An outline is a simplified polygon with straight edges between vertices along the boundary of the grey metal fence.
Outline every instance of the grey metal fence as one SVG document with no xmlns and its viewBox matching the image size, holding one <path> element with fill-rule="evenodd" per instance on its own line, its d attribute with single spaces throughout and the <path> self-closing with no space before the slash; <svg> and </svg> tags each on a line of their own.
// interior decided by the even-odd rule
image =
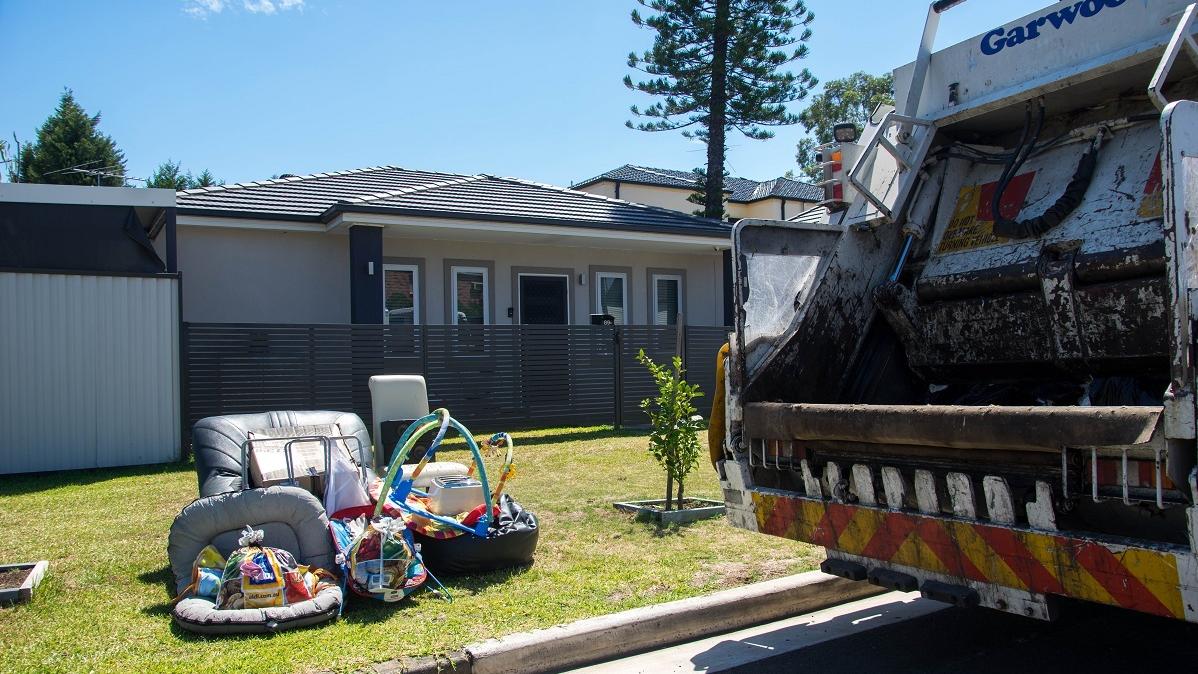
<svg viewBox="0 0 1198 674">
<path fill-rule="evenodd" d="M 440 325 L 242 324 L 184 323 L 184 391 L 187 428 L 205 416 L 287 409 L 333 409 L 354 411 L 371 424 L 368 378 L 376 374 L 422 374 L 427 380 L 431 407 L 447 407 L 466 423 L 483 428 L 515 428 L 545 425 L 590 424 L 638 425 L 647 422 L 638 404 L 654 392 L 652 380 L 634 357 L 641 348 L 658 362 L 671 358 L 681 346 L 689 380 L 701 386 L 706 397 L 697 402 L 704 415 L 709 411 L 714 379 L 715 356 L 729 329 L 723 327 L 685 326 L 680 341 L 677 328 L 670 326 L 454 326 Z"/>
</svg>

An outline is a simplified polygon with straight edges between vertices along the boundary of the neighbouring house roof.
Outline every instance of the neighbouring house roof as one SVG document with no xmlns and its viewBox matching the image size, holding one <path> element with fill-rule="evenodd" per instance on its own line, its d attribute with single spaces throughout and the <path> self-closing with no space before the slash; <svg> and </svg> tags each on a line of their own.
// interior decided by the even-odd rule
<svg viewBox="0 0 1198 674">
<path fill-rule="evenodd" d="M 817 202 L 823 200 L 823 191 L 815 185 L 784 177 L 763 181 L 757 181 L 736 177 L 727 177 L 725 181 L 725 191 L 729 193 L 728 201 L 745 203 L 768 198 L 781 198 Z M 684 171 L 637 166 L 628 164 L 586 180 L 574 186 L 577 190 L 605 180 L 657 186 L 692 189 L 696 186 L 696 174 L 692 171 Z"/>
<path fill-rule="evenodd" d="M 827 208 L 823 206 L 815 206 L 796 215 L 787 220 L 791 222 L 812 223 L 826 223 L 829 217 L 829 213 Z"/>
<path fill-rule="evenodd" d="M 727 237 L 731 229 L 727 224 L 662 208 L 642 205 L 584 192 L 514 178 L 421 171 L 392 166 L 385 166 L 185 190 L 176 193 L 179 214 L 326 222 L 343 213 L 369 213 L 586 227 Z"/>
</svg>

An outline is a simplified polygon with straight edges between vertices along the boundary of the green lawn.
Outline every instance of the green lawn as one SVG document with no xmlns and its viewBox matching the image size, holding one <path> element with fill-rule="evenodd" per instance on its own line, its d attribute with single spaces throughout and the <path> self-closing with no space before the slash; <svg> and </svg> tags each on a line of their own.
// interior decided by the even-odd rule
<svg viewBox="0 0 1198 674">
<path fill-rule="evenodd" d="M 200 638 L 175 628 L 169 619 L 166 538 L 172 518 L 197 492 L 193 468 L 186 464 L 0 479 L 0 562 L 49 559 L 51 569 L 31 605 L 0 609 L 0 671 L 175 671 L 198 672 L 348 670 L 402 656 L 419 656 L 453 651 L 478 640 L 677 599 L 811 569 L 823 556 L 810 546 L 734 529 L 721 519 L 661 530 L 612 509 L 613 500 L 659 497 L 664 480 L 646 450 L 647 437 L 600 428 L 565 428 L 515 433 L 518 473 L 506 490 L 538 515 L 542 528 L 535 564 L 528 569 L 444 580 L 456 599 L 450 604 L 425 590 L 395 605 L 352 597 L 340 622 L 268 637 Z M 719 497 L 718 483 L 710 466 L 702 463 L 688 482 L 687 495 Z M 464 460 L 464 452 L 445 452 L 443 459 Z"/>
</svg>

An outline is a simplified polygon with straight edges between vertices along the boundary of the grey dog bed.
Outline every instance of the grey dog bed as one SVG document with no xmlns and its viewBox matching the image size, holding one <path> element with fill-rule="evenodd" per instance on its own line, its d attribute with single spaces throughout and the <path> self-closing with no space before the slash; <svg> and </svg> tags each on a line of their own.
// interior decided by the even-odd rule
<svg viewBox="0 0 1198 674">
<path fill-rule="evenodd" d="M 335 554 L 324 510 L 319 500 L 305 490 L 295 487 L 276 486 L 268 488 L 224 493 L 198 499 L 183 509 L 172 524 L 168 541 L 168 553 L 177 593 L 183 591 L 191 581 L 193 562 L 205 546 L 212 544 L 226 557 L 237 548 L 241 530 L 247 526 L 264 531 L 264 545 L 290 551 L 299 563 L 332 571 L 336 569 Z M 324 622 L 337 617 L 343 600 L 341 588 L 333 587 L 322 591 L 313 599 L 288 606 L 259 609 L 218 610 L 211 601 L 200 598 L 185 598 L 175 606 L 171 616 L 182 629 L 205 634 L 270 633 Z"/>
</svg>

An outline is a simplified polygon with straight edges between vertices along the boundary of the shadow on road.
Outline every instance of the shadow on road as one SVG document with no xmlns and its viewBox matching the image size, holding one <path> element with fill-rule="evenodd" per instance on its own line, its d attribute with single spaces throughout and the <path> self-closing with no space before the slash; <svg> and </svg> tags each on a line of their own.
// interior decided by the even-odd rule
<svg viewBox="0 0 1198 674">
<path fill-rule="evenodd" d="M 796 626 L 756 636 L 751 641 L 725 641 L 691 659 L 697 670 L 746 674 L 856 670 L 878 674 L 894 672 L 1009 672 L 1124 671 L 1187 671 L 1198 658 L 1198 625 L 1082 602 L 1062 603 L 1060 617 L 1055 622 L 1045 622 L 988 609 L 947 608 L 930 614 L 865 630 L 862 619 L 885 620 L 884 607 L 860 611 L 821 624 Z M 844 622 L 861 625 L 861 630 L 795 650 L 795 644 L 811 643 L 813 630 L 827 631 Z M 775 652 L 748 664 L 725 666 L 735 654 L 743 664 L 746 649 Z"/>
</svg>

